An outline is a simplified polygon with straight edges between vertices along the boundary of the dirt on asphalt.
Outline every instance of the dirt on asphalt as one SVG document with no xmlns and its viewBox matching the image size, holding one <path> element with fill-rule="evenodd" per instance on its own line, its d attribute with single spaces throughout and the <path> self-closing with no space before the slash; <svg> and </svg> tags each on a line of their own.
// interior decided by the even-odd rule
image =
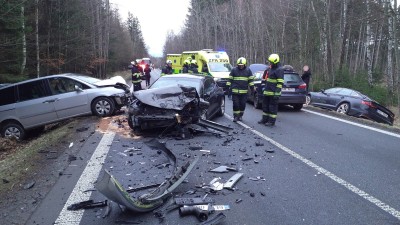
<svg viewBox="0 0 400 225">
<path fill-rule="evenodd" d="M 25 224 L 28 219 L 53 186 L 64 171 L 72 161 L 76 160 L 75 156 L 87 139 L 96 132 L 105 132 L 108 128 L 122 135 L 130 136 L 130 129 L 127 124 L 125 115 L 121 112 L 120 114 L 112 117 L 104 118 L 99 118 L 94 116 L 82 117 L 47 126 L 44 132 L 35 135 L 31 135 L 28 140 L 20 142 L 3 138 L 0 138 L 0 224 Z"/>
</svg>

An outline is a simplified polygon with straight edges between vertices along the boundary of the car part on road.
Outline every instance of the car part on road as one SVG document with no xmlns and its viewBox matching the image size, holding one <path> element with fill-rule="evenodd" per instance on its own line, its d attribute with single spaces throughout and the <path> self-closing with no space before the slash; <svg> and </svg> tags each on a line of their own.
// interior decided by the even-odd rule
<svg viewBox="0 0 400 225">
<path fill-rule="evenodd" d="M 214 169 L 210 170 L 210 172 L 223 173 L 230 172 L 228 171 L 233 171 L 237 172 L 238 170 L 236 168 L 225 166 L 220 166 Z"/>
<path fill-rule="evenodd" d="M 175 204 L 180 205 L 196 205 L 205 204 L 214 203 L 214 200 L 212 198 L 208 197 L 204 198 L 175 198 Z"/>
<path fill-rule="evenodd" d="M 196 124 L 217 130 L 225 133 L 229 133 L 229 131 L 233 130 L 233 128 L 226 126 L 223 125 L 212 121 L 208 120 L 199 119 L 199 120 Z"/>
<path fill-rule="evenodd" d="M 162 205 L 167 198 L 172 194 L 172 191 L 181 184 L 191 171 L 199 159 L 197 156 L 191 163 L 187 162 L 182 166 L 176 168 L 176 157 L 165 145 L 165 143 L 161 143 L 154 139 L 146 143 L 150 148 L 162 150 L 171 162 L 171 164 L 175 170 L 171 176 L 155 189 L 151 192 L 135 198 L 131 197 L 127 191 L 122 186 L 111 174 L 109 171 L 105 170 L 105 173 L 102 179 L 97 182 L 96 189 L 106 197 L 115 202 L 128 208 L 129 210 L 137 212 L 149 212 Z"/>
<path fill-rule="evenodd" d="M 232 190 L 234 185 L 241 179 L 244 174 L 242 173 L 237 173 L 231 177 L 223 186 L 223 187 L 227 189 L 231 189 Z"/>
<path fill-rule="evenodd" d="M 107 200 L 99 202 L 95 202 L 92 200 L 86 200 L 88 201 L 84 201 L 77 203 L 75 203 L 67 207 L 67 210 L 71 210 L 73 211 L 75 210 L 86 209 L 98 207 L 104 207 L 108 205 L 108 201 Z"/>
<path fill-rule="evenodd" d="M 184 206 L 179 208 L 179 215 L 182 217 L 189 215 L 195 215 L 200 222 L 203 222 L 207 220 L 208 218 L 208 214 L 212 213 L 208 211 L 205 211 L 197 207 L 193 206 Z"/>
<path fill-rule="evenodd" d="M 218 214 L 212 218 L 206 221 L 201 223 L 200 225 L 216 225 L 223 221 L 226 217 L 226 214 L 225 216 L 222 212 Z"/>
</svg>

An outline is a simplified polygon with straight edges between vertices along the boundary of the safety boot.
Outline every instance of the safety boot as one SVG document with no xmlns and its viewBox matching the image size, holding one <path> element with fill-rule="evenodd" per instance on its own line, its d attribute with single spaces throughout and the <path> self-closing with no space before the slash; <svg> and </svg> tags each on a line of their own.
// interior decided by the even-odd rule
<svg viewBox="0 0 400 225">
<path fill-rule="evenodd" d="M 238 121 L 242 121 L 243 112 L 242 114 L 241 112 L 238 116 Z"/>
<path fill-rule="evenodd" d="M 239 120 L 239 116 L 235 115 L 234 114 L 233 122 L 237 122 Z"/>
<path fill-rule="evenodd" d="M 264 124 L 268 122 L 268 117 L 266 116 L 262 116 L 262 119 L 259 121 L 257 122 L 260 124 Z"/>
<path fill-rule="evenodd" d="M 271 127 L 275 126 L 275 122 L 269 121 L 266 123 L 265 122 L 265 126 Z"/>
</svg>

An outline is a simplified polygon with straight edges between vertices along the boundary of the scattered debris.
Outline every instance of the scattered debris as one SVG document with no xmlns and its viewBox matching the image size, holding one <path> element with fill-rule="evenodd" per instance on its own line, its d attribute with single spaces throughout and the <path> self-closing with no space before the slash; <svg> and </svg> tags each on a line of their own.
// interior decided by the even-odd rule
<svg viewBox="0 0 400 225">
<path fill-rule="evenodd" d="M 95 202 L 92 200 L 86 200 L 88 201 L 84 201 L 76 203 L 75 203 L 67 207 L 67 210 L 71 210 L 72 211 L 76 210 L 92 208 L 99 207 L 104 207 L 108 205 L 107 200 L 99 202 Z"/>
<path fill-rule="evenodd" d="M 261 192 L 259 193 L 263 196 L 267 195 L 263 192 Z"/>
<path fill-rule="evenodd" d="M 209 150 L 205 150 L 203 149 L 198 151 L 206 153 L 211 153 L 211 151 Z"/>
<path fill-rule="evenodd" d="M 68 157 L 68 161 L 71 162 L 77 160 L 77 157 L 73 155 L 69 155 Z"/>
<path fill-rule="evenodd" d="M 217 191 L 221 190 L 224 188 L 228 189 L 233 190 L 233 187 L 243 175 L 243 173 L 237 173 L 231 177 L 231 178 L 225 183 L 218 182 L 222 179 L 220 177 L 216 178 L 215 178 L 211 181 L 209 185 L 211 190 Z"/>
<path fill-rule="evenodd" d="M 8 180 L 3 178 L 2 180 L 4 184 L 9 183 L 9 181 Z"/>
<path fill-rule="evenodd" d="M 212 198 L 204 196 L 206 197 L 204 198 L 174 198 L 175 204 L 180 205 L 196 205 L 205 204 L 214 203 L 214 200 Z"/>
<path fill-rule="evenodd" d="M 246 161 L 254 159 L 251 157 L 246 158 L 242 159 L 242 161 Z"/>
<path fill-rule="evenodd" d="M 212 218 L 206 221 L 201 223 L 200 225 L 214 225 L 218 224 L 226 218 L 226 214 L 225 216 L 222 212 L 218 214 Z"/>
<path fill-rule="evenodd" d="M 153 138 L 152 140 L 145 143 L 151 148 L 161 150 L 165 153 L 175 169 L 173 175 L 169 176 L 162 184 L 152 191 L 137 198 L 130 196 L 126 190 L 122 189 L 122 185 L 113 177 L 109 171 L 105 170 L 104 177 L 95 184 L 98 191 L 111 200 L 123 206 L 132 211 L 139 212 L 148 212 L 153 210 L 163 204 L 166 199 L 171 195 L 172 191 L 180 185 L 184 181 L 199 159 L 199 157 L 195 158 L 192 163 L 188 162 L 182 166 L 178 167 L 176 165 L 176 157 L 165 145 L 165 143 L 161 143 Z"/>
<path fill-rule="evenodd" d="M 82 128 L 78 128 L 77 127 L 76 132 L 83 132 L 88 130 L 90 128 L 88 127 L 80 127 Z"/>
<path fill-rule="evenodd" d="M 271 149 L 264 150 L 268 153 L 272 153 L 276 152 L 272 149 Z"/>
<path fill-rule="evenodd" d="M 236 198 L 235 203 L 239 203 L 242 202 L 242 199 L 237 199 Z"/>
<path fill-rule="evenodd" d="M 26 189 L 24 190 L 32 188 L 35 184 L 35 181 L 32 181 L 28 183 L 23 186 L 23 189 Z"/>
<path fill-rule="evenodd" d="M 255 181 L 261 181 L 259 180 L 263 181 L 266 181 L 266 179 L 260 176 L 256 176 L 258 177 L 249 177 L 250 180 Z"/>
<path fill-rule="evenodd" d="M 255 197 L 255 194 L 251 192 L 250 195 L 251 197 Z"/>
<path fill-rule="evenodd" d="M 196 193 L 196 190 L 191 190 L 184 192 L 189 195 L 192 195 Z"/>
<path fill-rule="evenodd" d="M 184 206 L 179 208 L 179 215 L 182 217 L 189 215 L 195 215 L 200 222 L 204 222 L 204 221 L 208 220 L 208 214 L 212 213 L 211 212 L 203 210 L 197 207 L 193 206 Z"/>
<path fill-rule="evenodd" d="M 189 146 L 189 149 L 192 150 L 201 150 L 202 148 L 202 146 L 201 146 L 195 145 L 197 146 Z"/>
<path fill-rule="evenodd" d="M 238 170 L 236 168 L 225 166 L 220 166 L 214 169 L 210 170 L 210 172 L 223 173 L 231 171 L 233 171 L 237 172 Z"/>
<path fill-rule="evenodd" d="M 258 141 L 254 144 L 257 146 L 264 146 L 264 143 L 263 143 L 259 141 Z"/>
<path fill-rule="evenodd" d="M 207 205 L 194 205 L 194 207 L 197 207 L 203 210 L 208 211 L 212 211 L 210 212 L 216 211 L 220 211 L 229 210 L 230 208 L 230 206 L 228 205 L 213 205 L 209 204 Z"/>
<path fill-rule="evenodd" d="M 112 204 L 111 200 L 109 203 L 107 200 L 107 205 L 105 210 L 102 216 L 102 218 L 108 217 L 112 209 Z"/>
<path fill-rule="evenodd" d="M 69 148 L 74 147 L 72 146 L 74 145 L 72 141 L 69 146 Z"/>
</svg>

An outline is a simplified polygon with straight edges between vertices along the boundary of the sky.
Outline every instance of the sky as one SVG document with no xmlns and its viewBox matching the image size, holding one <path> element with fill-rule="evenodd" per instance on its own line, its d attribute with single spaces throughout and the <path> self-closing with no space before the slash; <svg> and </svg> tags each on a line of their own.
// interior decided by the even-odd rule
<svg viewBox="0 0 400 225">
<path fill-rule="evenodd" d="M 122 20 L 125 22 L 128 16 L 128 12 L 131 12 L 139 20 L 142 30 L 143 37 L 146 44 L 148 46 L 149 54 L 156 57 L 161 57 L 164 43 L 168 31 L 171 30 L 176 34 L 178 34 L 183 26 L 187 15 L 190 2 L 190 0 L 110 0 L 110 2 L 114 8 L 118 8 Z"/>
</svg>

